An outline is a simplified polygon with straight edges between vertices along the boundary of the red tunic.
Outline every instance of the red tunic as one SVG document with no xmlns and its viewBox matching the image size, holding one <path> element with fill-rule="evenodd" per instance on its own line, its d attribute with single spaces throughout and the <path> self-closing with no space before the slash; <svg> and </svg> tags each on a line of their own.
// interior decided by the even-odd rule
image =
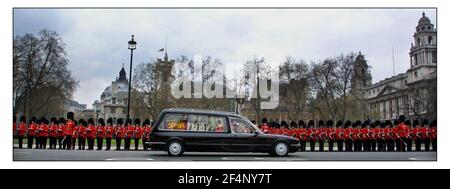
<svg viewBox="0 0 450 189">
<path fill-rule="evenodd" d="M 49 136 L 52 137 L 57 137 L 57 133 L 58 125 L 54 124 L 51 124 L 49 128 Z"/>
<path fill-rule="evenodd" d="M 87 137 L 87 128 L 84 126 L 80 126 L 82 125 L 78 126 L 78 137 L 80 137 L 84 139 L 88 138 Z"/>
<path fill-rule="evenodd" d="M 75 124 L 72 120 L 67 120 L 66 124 L 65 135 L 69 136 L 72 135 L 73 135 Z"/>
<path fill-rule="evenodd" d="M 125 136 L 125 128 L 123 127 L 119 127 L 117 128 L 116 129 L 116 138 L 124 138 Z"/>
<path fill-rule="evenodd" d="M 20 123 L 17 131 L 18 136 L 25 136 L 26 131 L 27 129 L 25 123 Z"/>
<path fill-rule="evenodd" d="M 437 139 L 437 129 L 438 128 L 435 127 L 431 128 L 430 137 L 431 140 L 433 140 Z"/>
<path fill-rule="evenodd" d="M 28 130 L 28 136 L 34 136 L 36 135 L 37 125 L 38 124 L 32 123 L 30 125 L 29 123 Z"/>
<path fill-rule="evenodd" d="M 307 133 L 308 137 L 310 141 L 316 141 L 317 137 L 316 133 L 316 129 L 314 128 L 308 128 Z"/>
<path fill-rule="evenodd" d="M 106 126 L 105 131 L 105 138 L 112 138 L 114 131 L 114 130 L 113 126 L 109 125 L 111 126 Z"/>
<path fill-rule="evenodd" d="M 360 140 L 361 138 L 361 133 L 359 128 L 354 128 L 352 133 L 352 137 L 354 137 L 351 139 L 356 140 Z"/>
<path fill-rule="evenodd" d="M 48 125 L 44 124 L 42 124 L 39 126 L 39 130 L 38 135 L 40 137 L 48 137 L 48 133 L 49 129 Z"/>
<path fill-rule="evenodd" d="M 96 129 L 94 125 L 89 124 L 87 128 L 87 137 L 90 138 L 96 138 Z"/>
<path fill-rule="evenodd" d="M 65 124 L 61 124 L 63 123 L 59 124 L 57 131 L 58 138 L 59 137 L 64 137 L 65 136 L 65 132 L 63 132 L 67 129 L 66 128 Z"/>
<path fill-rule="evenodd" d="M 134 127 L 130 125 L 131 126 L 127 126 L 126 129 L 126 136 L 124 137 L 128 138 L 132 138 L 134 133 Z"/>
<path fill-rule="evenodd" d="M 139 126 L 135 126 L 135 138 L 138 139 L 142 138 L 144 132 L 143 127 Z M 215 130 L 218 132 L 223 132 L 223 127 L 219 127 Z M 220 130 L 217 130 L 218 129 Z"/>
<path fill-rule="evenodd" d="M 335 129 L 333 128 L 327 128 L 327 136 L 330 140 L 334 140 L 337 139 L 337 134 L 336 136 Z"/>
<path fill-rule="evenodd" d="M 96 126 L 96 137 L 99 138 L 104 138 L 106 133 L 106 128 L 103 126 Z"/>
</svg>

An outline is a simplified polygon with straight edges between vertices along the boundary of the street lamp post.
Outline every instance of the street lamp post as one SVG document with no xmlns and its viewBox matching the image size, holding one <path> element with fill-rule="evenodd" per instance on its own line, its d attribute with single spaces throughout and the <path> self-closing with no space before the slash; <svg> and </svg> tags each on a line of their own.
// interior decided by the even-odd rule
<svg viewBox="0 0 450 189">
<path fill-rule="evenodd" d="M 132 39 L 128 42 L 128 48 L 131 52 L 130 58 L 129 81 L 128 95 L 127 112 L 127 119 L 131 118 L 130 117 L 130 102 L 131 84 L 132 70 L 133 52 L 136 48 L 136 41 L 134 41 L 134 35 L 132 35 Z"/>
</svg>

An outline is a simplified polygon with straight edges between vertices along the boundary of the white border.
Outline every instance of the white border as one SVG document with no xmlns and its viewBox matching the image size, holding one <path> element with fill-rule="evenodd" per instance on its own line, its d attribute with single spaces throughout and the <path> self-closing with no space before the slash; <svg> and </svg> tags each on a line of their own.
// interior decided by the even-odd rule
<svg viewBox="0 0 450 189">
<path fill-rule="evenodd" d="M 355 0 L 349 1 L 308 1 L 294 2 L 286 0 L 259 0 L 255 2 L 240 0 L 231 0 L 220 2 L 209 1 L 163 0 L 151 1 L 137 0 L 33 0 L 2 0 L 0 4 L 0 38 L 1 44 L 0 48 L 2 68 L 0 72 L 2 90 L 0 94 L 0 105 L 3 109 L 0 115 L 1 130 L 0 145 L 0 168 L 72 168 L 76 169 L 83 168 L 131 168 L 135 169 L 150 168 L 175 169 L 173 168 L 192 169 L 200 168 L 211 169 L 219 168 L 228 169 L 242 168 L 247 169 L 265 168 L 269 169 L 316 168 L 320 169 L 325 168 L 372 168 L 376 169 L 383 168 L 450 168 L 449 141 L 450 128 L 446 125 L 446 119 L 450 112 L 446 108 L 450 98 L 445 98 L 449 91 L 447 84 L 450 75 L 444 73 L 450 71 L 449 67 L 450 61 L 444 52 L 449 52 L 449 29 L 450 7 L 448 1 L 427 0 L 417 1 L 392 0 L 372 1 L 359 1 Z M 143 7 L 256 7 L 286 7 L 290 6 L 299 7 L 438 7 L 438 24 L 437 22 L 439 41 L 438 46 L 438 60 L 439 64 L 438 73 L 438 109 L 439 141 L 438 162 L 433 162 L 321 162 L 147 162 L 30 162 L 13 162 L 11 145 L 12 135 L 10 137 L 12 106 L 12 7 L 19 7 Z"/>
</svg>

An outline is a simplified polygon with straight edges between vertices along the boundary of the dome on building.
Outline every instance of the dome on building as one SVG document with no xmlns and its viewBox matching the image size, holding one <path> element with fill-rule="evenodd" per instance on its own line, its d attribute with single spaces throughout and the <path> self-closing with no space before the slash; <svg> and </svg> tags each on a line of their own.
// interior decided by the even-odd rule
<svg viewBox="0 0 450 189">
<path fill-rule="evenodd" d="M 425 14 L 423 11 L 422 16 L 419 20 L 418 24 L 421 25 L 427 25 L 431 24 L 431 22 L 429 18 L 425 16 Z"/>
</svg>

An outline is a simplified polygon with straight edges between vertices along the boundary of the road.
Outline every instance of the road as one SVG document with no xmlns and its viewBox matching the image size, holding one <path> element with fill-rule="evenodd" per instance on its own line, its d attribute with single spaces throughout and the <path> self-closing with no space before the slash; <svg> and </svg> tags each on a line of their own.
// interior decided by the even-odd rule
<svg viewBox="0 0 450 189">
<path fill-rule="evenodd" d="M 298 152 L 289 154 L 287 157 L 272 157 L 267 154 L 261 153 L 212 153 L 186 152 L 182 157 L 169 157 L 165 152 L 159 151 L 109 151 L 67 150 L 19 149 L 15 148 L 13 151 L 15 161 L 41 161 L 45 160 L 56 161 L 81 161 L 85 160 L 90 161 L 325 161 L 329 160 L 340 161 L 436 161 L 436 152 Z"/>
</svg>

